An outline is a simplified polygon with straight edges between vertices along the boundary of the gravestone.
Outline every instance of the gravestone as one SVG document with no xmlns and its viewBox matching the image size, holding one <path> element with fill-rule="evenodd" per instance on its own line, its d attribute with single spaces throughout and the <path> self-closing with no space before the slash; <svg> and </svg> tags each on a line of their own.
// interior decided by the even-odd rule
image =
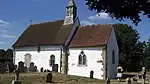
<svg viewBox="0 0 150 84">
<path fill-rule="evenodd" d="M 47 72 L 46 68 L 44 71 L 45 72 Z"/>
<path fill-rule="evenodd" d="M 52 73 L 48 73 L 46 79 L 46 83 L 52 83 L 52 76 L 53 78 Z"/>
<path fill-rule="evenodd" d="M 1 63 L 0 61 L 0 73 L 3 74 L 4 74 L 4 63 Z"/>
<path fill-rule="evenodd" d="M 52 69 L 52 71 L 58 72 L 58 64 L 53 64 Z"/>
<path fill-rule="evenodd" d="M 37 70 L 37 66 L 34 66 L 33 72 L 36 72 Z"/>
<path fill-rule="evenodd" d="M 12 81 L 12 84 L 21 84 L 21 81 L 19 81 L 19 70 L 16 70 L 16 73 L 15 80 Z"/>
<path fill-rule="evenodd" d="M 20 73 L 24 72 L 24 64 L 21 60 L 18 64 L 19 66 L 18 65 L 19 71 Z"/>
<path fill-rule="evenodd" d="M 17 70 L 17 65 L 14 65 L 15 70 Z"/>
<path fill-rule="evenodd" d="M 110 84 L 110 80 L 111 79 L 107 78 L 105 84 Z"/>
<path fill-rule="evenodd" d="M 31 62 L 29 67 L 29 71 L 33 72 L 34 70 L 34 64 L 35 63 Z"/>
<path fill-rule="evenodd" d="M 126 84 L 131 84 L 131 79 L 130 78 L 126 78 Z"/>
<path fill-rule="evenodd" d="M 142 72 L 143 76 L 142 74 L 142 79 L 145 79 L 146 77 L 146 68 L 144 67 L 142 67 Z"/>
<path fill-rule="evenodd" d="M 15 68 L 15 66 L 13 62 L 10 62 L 8 66 L 9 66 L 9 71 L 10 73 L 14 72 Z"/>
<path fill-rule="evenodd" d="M 43 70 L 43 67 L 41 67 L 40 72 L 43 72 L 44 68 Z"/>
<path fill-rule="evenodd" d="M 90 70 L 90 78 L 93 78 L 94 73 L 93 69 L 91 72 Z"/>
<path fill-rule="evenodd" d="M 25 68 L 24 66 L 24 72 L 27 72 L 28 71 L 26 66 Z"/>
<path fill-rule="evenodd" d="M 48 68 L 46 72 L 50 72 L 50 70 Z"/>
</svg>

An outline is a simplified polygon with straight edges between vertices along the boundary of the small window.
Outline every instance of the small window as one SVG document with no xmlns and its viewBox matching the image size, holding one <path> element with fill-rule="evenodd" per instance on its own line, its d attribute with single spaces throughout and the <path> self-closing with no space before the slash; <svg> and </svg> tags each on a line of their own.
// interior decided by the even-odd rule
<svg viewBox="0 0 150 84">
<path fill-rule="evenodd" d="M 54 65 L 55 63 L 55 57 L 56 56 L 52 55 L 50 57 L 49 63 L 50 67 Z"/>
<path fill-rule="evenodd" d="M 112 64 L 115 64 L 115 51 L 113 49 L 112 54 Z"/>
<path fill-rule="evenodd" d="M 87 65 L 87 61 L 86 56 L 82 50 L 79 56 L 78 65 Z"/>
</svg>

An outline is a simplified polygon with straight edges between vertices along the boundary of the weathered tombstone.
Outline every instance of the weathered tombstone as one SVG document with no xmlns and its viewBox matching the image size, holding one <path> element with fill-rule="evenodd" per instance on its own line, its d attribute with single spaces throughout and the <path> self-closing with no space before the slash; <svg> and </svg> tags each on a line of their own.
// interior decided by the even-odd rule
<svg viewBox="0 0 150 84">
<path fill-rule="evenodd" d="M 46 68 L 44 71 L 45 72 L 47 72 Z"/>
<path fill-rule="evenodd" d="M 48 68 L 46 72 L 50 72 L 50 70 Z"/>
<path fill-rule="evenodd" d="M 27 72 L 27 67 L 24 67 L 24 72 Z"/>
<path fill-rule="evenodd" d="M 41 67 L 40 72 L 43 72 L 44 68 L 43 70 L 43 67 Z"/>
<path fill-rule="evenodd" d="M 4 63 L 1 63 L 0 61 L 0 73 L 4 74 Z"/>
<path fill-rule="evenodd" d="M 131 79 L 130 78 L 126 78 L 126 84 L 131 84 Z"/>
<path fill-rule="evenodd" d="M 16 70 L 16 73 L 15 80 L 12 81 L 12 84 L 21 84 L 21 81 L 19 81 L 19 70 Z"/>
<path fill-rule="evenodd" d="M 34 64 L 35 63 L 31 62 L 29 67 L 29 71 L 33 72 L 34 70 Z"/>
<path fill-rule="evenodd" d="M 58 72 L 58 64 L 53 64 L 52 69 L 52 71 Z"/>
<path fill-rule="evenodd" d="M 91 72 L 90 70 L 90 78 L 93 78 L 94 73 L 93 69 Z"/>
<path fill-rule="evenodd" d="M 13 66 L 15 67 L 15 70 L 17 70 L 17 65 Z"/>
<path fill-rule="evenodd" d="M 19 66 L 18 65 L 19 71 L 20 73 L 24 72 L 24 64 L 21 60 L 18 64 Z"/>
<path fill-rule="evenodd" d="M 146 77 L 146 68 L 144 67 L 142 67 L 142 72 L 143 76 L 142 74 L 142 79 L 145 79 Z"/>
<path fill-rule="evenodd" d="M 105 82 L 105 84 L 110 84 L 110 79 L 108 77 Z"/>
<path fill-rule="evenodd" d="M 34 72 L 38 71 L 37 70 L 37 66 L 34 66 L 33 71 Z"/>
<path fill-rule="evenodd" d="M 142 84 L 145 84 L 145 79 L 142 79 Z"/>
<path fill-rule="evenodd" d="M 14 72 L 15 68 L 15 66 L 13 62 L 10 62 L 9 65 L 9 71 L 10 73 Z"/>
<path fill-rule="evenodd" d="M 49 73 L 47 74 L 46 83 L 52 83 L 52 76 L 53 78 L 52 73 Z"/>
</svg>

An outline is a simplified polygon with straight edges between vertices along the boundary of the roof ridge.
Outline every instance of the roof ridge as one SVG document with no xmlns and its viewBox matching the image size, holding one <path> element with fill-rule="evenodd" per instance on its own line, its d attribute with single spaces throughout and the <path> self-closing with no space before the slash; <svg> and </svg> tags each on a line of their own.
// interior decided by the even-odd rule
<svg viewBox="0 0 150 84">
<path fill-rule="evenodd" d="M 34 24 L 30 24 L 33 25 L 38 25 L 48 23 L 52 23 L 60 21 L 65 21 L 63 20 L 60 19 L 60 20 L 48 21 L 38 23 Z"/>
<path fill-rule="evenodd" d="M 93 26 L 109 26 L 109 25 L 113 26 L 115 24 L 92 24 L 92 25 L 80 26 L 80 28 L 90 27 Z"/>
</svg>

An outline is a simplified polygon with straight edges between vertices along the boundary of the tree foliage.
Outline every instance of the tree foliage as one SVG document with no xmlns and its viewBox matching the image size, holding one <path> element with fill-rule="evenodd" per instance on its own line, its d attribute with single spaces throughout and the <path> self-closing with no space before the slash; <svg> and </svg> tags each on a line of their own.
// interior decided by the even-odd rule
<svg viewBox="0 0 150 84">
<path fill-rule="evenodd" d="M 140 42 L 139 39 L 139 35 L 137 31 L 130 26 L 129 26 L 126 24 L 116 24 L 115 26 L 115 30 L 118 44 L 119 50 L 120 61 L 121 65 L 125 68 L 125 70 L 131 71 L 129 70 L 138 69 L 133 66 L 137 65 L 139 66 L 140 64 L 141 66 L 140 59 L 142 57 L 144 48 L 144 43 Z"/>
<path fill-rule="evenodd" d="M 146 47 L 144 51 L 143 63 L 146 67 L 150 69 L 150 37 L 149 40 L 146 44 Z"/>
<path fill-rule="evenodd" d="M 121 20 L 119 21 L 126 19 L 124 18 L 132 20 L 134 24 L 138 25 L 138 24 L 141 20 L 140 15 L 142 12 L 144 16 L 145 15 L 149 17 L 150 17 L 150 9 L 149 11 L 150 5 L 150 1 L 148 0 L 85 0 L 86 2 L 86 6 L 87 4 L 90 10 L 94 10 L 98 12 L 98 13 L 103 12 L 110 13 L 108 14 L 112 17 L 114 17 L 118 20 Z"/>
<path fill-rule="evenodd" d="M 12 63 L 13 59 L 13 50 L 11 49 L 7 49 L 5 53 L 5 56 L 6 60 L 11 61 Z"/>
</svg>

